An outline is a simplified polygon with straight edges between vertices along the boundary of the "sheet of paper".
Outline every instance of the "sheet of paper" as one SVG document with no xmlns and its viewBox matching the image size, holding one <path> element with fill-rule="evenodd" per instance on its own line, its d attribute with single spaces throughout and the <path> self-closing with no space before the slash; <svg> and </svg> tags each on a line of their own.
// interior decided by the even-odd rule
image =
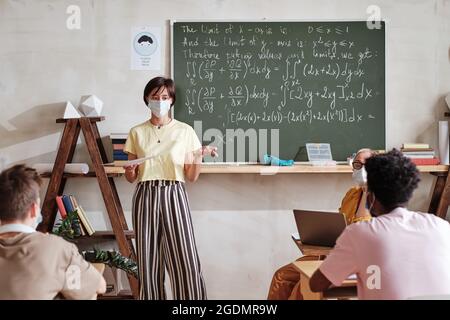
<svg viewBox="0 0 450 320">
<path fill-rule="evenodd" d="M 138 165 L 146 161 L 157 157 L 158 156 L 150 156 L 146 157 L 133 160 L 131 160 L 121 163 L 121 165 L 122 167 L 127 166 Z"/>
</svg>

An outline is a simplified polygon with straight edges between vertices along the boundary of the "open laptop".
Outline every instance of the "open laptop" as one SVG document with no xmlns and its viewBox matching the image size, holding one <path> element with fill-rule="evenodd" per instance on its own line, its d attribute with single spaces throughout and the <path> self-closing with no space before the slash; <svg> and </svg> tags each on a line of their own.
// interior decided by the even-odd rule
<svg viewBox="0 0 450 320">
<path fill-rule="evenodd" d="M 334 247 L 337 239 L 344 230 L 346 226 L 346 221 L 343 214 L 336 212 L 325 212 L 306 210 L 293 210 L 294 215 L 301 242 L 308 245 L 313 245 L 329 247 Z"/>
</svg>

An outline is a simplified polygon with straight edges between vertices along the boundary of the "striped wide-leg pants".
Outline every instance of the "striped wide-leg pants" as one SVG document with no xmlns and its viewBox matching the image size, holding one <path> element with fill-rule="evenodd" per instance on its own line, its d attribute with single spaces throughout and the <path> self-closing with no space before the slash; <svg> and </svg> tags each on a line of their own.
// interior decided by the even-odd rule
<svg viewBox="0 0 450 320">
<path fill-rule="evenodd" d="M 177 300 L 198 299 L 206 299 L 206 290 L 196 246 L 189 205 L 184 183 L 176 181 L 156 180 L 139 182 L 133 196 L 133 225 L 136 235 L 136 239 L 139 279 L 139 298 L 157 300 L 166 299 L 166 294 L 164 288 L 164 280 L 166 267 L 170 278 L 173 298 Z"/>
</svg>

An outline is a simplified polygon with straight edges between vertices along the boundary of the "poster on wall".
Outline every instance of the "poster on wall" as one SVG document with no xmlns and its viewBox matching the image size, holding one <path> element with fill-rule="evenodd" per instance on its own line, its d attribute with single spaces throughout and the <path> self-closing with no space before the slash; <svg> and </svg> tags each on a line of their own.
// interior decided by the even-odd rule
<svg viewBox="0 0 450 320">
<path fill-rule="evenodd" d="M 142 27 L 136 27 L 132 28 L 131 33 L 131 70 L 161 70 L 161 27 L 152 27 L 144 26 Z"/>
</svg>

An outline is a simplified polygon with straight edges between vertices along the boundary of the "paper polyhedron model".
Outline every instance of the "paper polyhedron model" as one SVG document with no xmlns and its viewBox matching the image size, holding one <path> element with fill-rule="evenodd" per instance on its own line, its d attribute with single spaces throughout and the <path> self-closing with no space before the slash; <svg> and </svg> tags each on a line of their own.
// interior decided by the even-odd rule
<svg viewBox="0 0 450 320">
<path fill-rule="evenodd" d="M 66 104 L 63 118 L 65 119 L 76 118 L 80 118 L 80 114 L 79 113 L 76 109 L 72 104 L 72 103 L 68 101 Z"/>
<path fill-rule="evenodd" d="M 97 96 L 93 95 L 86 95 L 81 97 L 80 102 L 78 109 L 87 117 L 100 116 L 102 110 L 103 104 L 103 103 Z"/>
</svg>

